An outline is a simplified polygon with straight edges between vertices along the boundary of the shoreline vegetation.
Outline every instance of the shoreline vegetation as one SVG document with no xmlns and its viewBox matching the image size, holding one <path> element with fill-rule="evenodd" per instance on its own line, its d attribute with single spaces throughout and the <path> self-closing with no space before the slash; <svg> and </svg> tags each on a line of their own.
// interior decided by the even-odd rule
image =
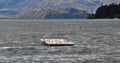
<svg viewBox="0 0 120 63">
<path fill-rule="evenodd" d="M 96 13 L 94 14 L 89 14 L 87 18 L 88 19 L 120 19 L 120 4 L 111 4 L 109 5 L 102 5 L 101 7 L 97 8 Z"/>
</svg>

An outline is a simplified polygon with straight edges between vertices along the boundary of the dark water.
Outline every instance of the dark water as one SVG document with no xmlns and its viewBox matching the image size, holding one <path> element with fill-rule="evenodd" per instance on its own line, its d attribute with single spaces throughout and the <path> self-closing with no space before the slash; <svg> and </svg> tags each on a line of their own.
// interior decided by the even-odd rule
<svg viewBox="0 0 120 63">
<path fill-rule="evenodd" d="M 26 20 L 0 20 L 0 63 L 120 63 L 120 20 L 70 20 L 59 20 L 55 21 L 49 20 L 30 20 L 32 21 Z M 73 46 L 46 46 L 42 44 L 43 43 L 38 40 L 42 38 L 65 38 L 74 42 L 76 44 Z M 69 25 L 65 25 L 66 22 L 70 24 Z M 81 30 L 80 28 L 80 23 L 82 26 Z"/>
</svg>

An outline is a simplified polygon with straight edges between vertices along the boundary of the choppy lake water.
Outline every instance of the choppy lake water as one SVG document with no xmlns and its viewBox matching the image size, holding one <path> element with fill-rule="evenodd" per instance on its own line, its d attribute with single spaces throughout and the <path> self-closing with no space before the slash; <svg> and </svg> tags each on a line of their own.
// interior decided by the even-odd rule
<svg viewBox="0 0 120 63">
<path fill-rule="evenodd" d="M 107 19 L 99 20 L 2 20 L 1 18 L 0 23 L 0 63 L 120 63 L 120 20 L 111 20 Z M 65 38 L 74 42 L 76 44 L 73 46 L 47 46 L 43 45 L 40 41 L 41 38 Z M 80 23 L 82 26 L 81 30 L 80 28 Z"/>
</svg>

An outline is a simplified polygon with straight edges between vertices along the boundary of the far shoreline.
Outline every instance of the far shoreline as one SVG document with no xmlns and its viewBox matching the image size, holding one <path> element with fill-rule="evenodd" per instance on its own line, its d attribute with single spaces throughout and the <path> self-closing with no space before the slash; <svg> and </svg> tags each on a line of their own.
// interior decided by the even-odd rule
<svg viewBox="0 0 120 63">
<path fill-rule="evenodd" d="M 103 21 L 107 21 L 120 20 L 120 19 L 0 19 L 0 21 L 14 21 L 12 20 L 17 21 L 68 21 L 66 22 L 73 21 L 94 21 L 98 20 Z"/>
</svg>

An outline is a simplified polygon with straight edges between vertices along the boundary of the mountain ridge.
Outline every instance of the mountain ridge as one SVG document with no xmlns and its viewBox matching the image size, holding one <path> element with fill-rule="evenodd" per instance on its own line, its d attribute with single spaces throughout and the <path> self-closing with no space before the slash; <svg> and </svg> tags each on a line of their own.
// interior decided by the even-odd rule
<svg viewBox="0 0 120 63">
<path fill-rule="evenodd" d="M 79 10 L 74 8 L 70 8 L 56 9 L 49 8 L 46 8 L 42 9 L 37 9 L 31 10 L 27 12 L 23 13 L 17 15 L 16 18 L 29 19 L 75 19 L 86 18 L 88 14 L 87 12 L 83 10 Z"/>
<path fill-rule="evenodd" d="M 120 3 L 120 0 L 0 0 L 0 15 L 14 15 L 14 16 L 19 14 L 22 13 L 28 12 L 30 10 L 43 8 L 47 8 L 60 9 L 69 7 L 74 8 L 81 10 L 84 10 L 90 13 L 95 13 L 96 9 L 102 5 L 113 3 Z"/>
<path fill-rule="evenodd" d="M 12 9 L 16 9 L 16 11 L 21 11 L 22 12 L 28 10 L 36 9 L 41 8 L 62 8 L 71 7 L 80 9 L 87 10 L 89 12 L 94 12 L 95 9 L 104 4 L 107 4 L 115 1 L 115 3 L 120 1 L 116 0 L 112 1 L 114 0 L 33 0 L 35 1 L 31 0 L 0 0 L 0 10 L 3 9 L 9 9 L 7 10 Z"/>
<path fill-rule="evenodd" d="M 61 0 L 33 0 L 35 1 L 31 0 L 16 0 L 18 1 L 12 0 L 2 0 L 1 4 L 0 2 L 1 6 L 0 4 L 1 7 L 0 8 L 3 9 L 16 9 L 17 12 L 17 10 L 20 11 L 24 11 L 38 8 L 62 8 L 71 7 L 75 8 L 76 7 L 80 9 L 84 9 L 89 10 L 85 8 L 90 8 L 86 6 L 88 6 L 88 5 L 92 7 L 94 6 L 98 6 L 98 5 L 97 1 L 96 3 L 87 3 L 83 0 L 84 1 L 81 1 L 77 0 L 79 1 L 75 0 L 65 0 L 67 1 Z"/>
</svg>

